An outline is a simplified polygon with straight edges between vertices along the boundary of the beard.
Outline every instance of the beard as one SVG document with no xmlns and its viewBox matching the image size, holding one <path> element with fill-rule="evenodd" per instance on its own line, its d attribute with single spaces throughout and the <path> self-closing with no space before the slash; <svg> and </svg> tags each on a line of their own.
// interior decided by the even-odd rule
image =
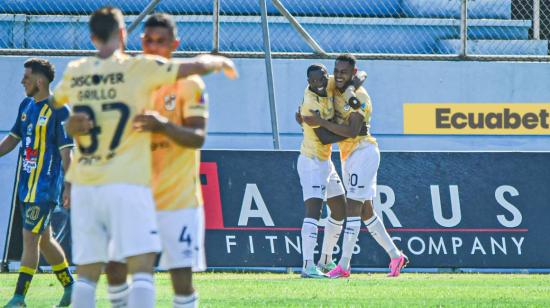
<svg viewBox="0 0 550 308">
<path fill-rule="evenodd" d="M 28 97 L 32 97 L 37 94 L 39 90 L 37 86 L 35 85 L 31 87 L 27 90 L 26 89 L 26 94 Z"/>
</svg>

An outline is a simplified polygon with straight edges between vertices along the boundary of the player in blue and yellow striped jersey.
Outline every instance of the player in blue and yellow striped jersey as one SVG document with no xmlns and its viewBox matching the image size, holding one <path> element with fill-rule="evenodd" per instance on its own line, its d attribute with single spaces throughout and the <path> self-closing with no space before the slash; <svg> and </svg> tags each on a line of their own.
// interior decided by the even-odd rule
<svg viewBox="0 0 550 308">
<path fill-rule="evenodd" d="M 23 250 L 19 275 L 14 296 L 5 307 L 16 307 L 25 306 L 24 299 L 38 264 L 40 252 L 51 265 L 58 279 L 65 289 L 63 297 L 58 306 L 69 306 L 73 280 L 62 248 L 52 235 L 50 224 L 50 218 L 54 209 L 58 204 L 62 190 L 64 170 L 70 165 L 70 151 L 73 145 L 72 139 L 68 137 L 63 127 L 63 122 L 67 119 L 69 112 L 67 107 L 56 110 L 48 104 L 49 94 L 49 84 L 54 78 L 54 68 L 47 60 L 39 59 L 30 59 L 24 63 L 25 71 L 22 81 L 27 96 L 20 105 L 18 115 L 10 134 L 0 142 L 0 157 L 12 150 L 21 142 L 16 191 L 17 201 L 21 208 L 23 231 Z M 63 197 L 64 205 L 68 206 L 69 200 L 68 194 Z M 65 187 L 68 192 L 70 187 Z"/>
</svg>

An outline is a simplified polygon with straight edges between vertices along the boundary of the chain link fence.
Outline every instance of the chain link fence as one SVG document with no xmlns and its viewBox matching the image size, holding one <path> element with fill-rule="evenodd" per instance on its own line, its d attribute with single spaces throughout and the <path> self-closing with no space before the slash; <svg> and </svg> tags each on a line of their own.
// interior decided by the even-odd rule
<svg viewBox="0 0 550 308">
<path fill-rule="evenodd" d="M 318 45 L 328 54 L 348 52 L 366 56 L 440 56 L 475 55 L 498 56 L 531 56 L 548 58 L 548 41 L 550 37 L 550 1 L 546 0 L 318 0 L 279 0 L 282 4 Z M 89 37 L 87 23 L 89 14 L 99 7 L 114 3 L 106 0 L 0 0 L 0 51 L 29 50 L 84 51 L 93 49 Z M 178 52 L 208 52 L 214 50 L 227 53 L 258 54 L 263 53 L 263 37 L 259 0 L 198 0 L 192 1 L 160 0 L 154 11 L 171 13 L 175 17 L 182 42 Z M 309 54 L 316 52 L 274 4 L 278 0 L 268 0 L 269 27 L 272 51 L 277 55 L 302 53 Z M 123 10 L 129 24 L 146 8 L 151 0 L 120 0 L 116 4 Z M 141 25 L 129 35 L 128 50 L 139 50 Z M 219 23 L 214 23 L 216 15 L 214 7 L 219 2 Z M 467 15 L 463 8 L 466 3 Z"/>
</svg>

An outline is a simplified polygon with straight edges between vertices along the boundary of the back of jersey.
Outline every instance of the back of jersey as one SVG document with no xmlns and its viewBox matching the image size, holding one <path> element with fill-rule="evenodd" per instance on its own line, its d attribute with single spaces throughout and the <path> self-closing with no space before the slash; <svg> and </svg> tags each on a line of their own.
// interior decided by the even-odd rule
<svg viewBox="0 0 550 308">
<path fill-rule="evenodd" d="M 54 92 L 54 103 L 57 108 L 65 103 L 69 104 L 74 112 L 86 113 L 95 125 L 90 134 L 75 138 L 78 146 L 67 176 L 67 180 L 80 185 L 98 185 L 116 183 L 123 183 L 143 185 L 150 185 L 151 172 L 150 134 L 138 132 L 132 129 L 132 120 L 135 115 L 152 108 L 151 99 L 152 92 L 161 85 L 175 82 L 177 71 L 176 66 L 162 58 L 148 56 L 131 57 L 118 52 L 105 59 L 90 57 L 71 62 L 64 74 L 63 79 Z"/>
</svg>

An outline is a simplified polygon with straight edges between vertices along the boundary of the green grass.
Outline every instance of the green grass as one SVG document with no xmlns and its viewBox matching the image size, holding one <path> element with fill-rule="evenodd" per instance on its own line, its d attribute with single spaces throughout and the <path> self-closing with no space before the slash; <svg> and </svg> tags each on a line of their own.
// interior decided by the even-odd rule
<svg viewBox="0 0 550 308">
<path fill-rule="evenodd" d="M 325 280 L 300 279 L 297 274 L 252 274 L 230 273 L 204 273 L 195 276 L 195 283 L 200 295 L 201 307 L 337 307 L 381 307 L 385 306 L 416 307 L 481 307 L 550 307 L 550 275 L 502 274 L 418 274 L 406 273 L 398 278 L 387 278 L 382 274 L 353 274 L 351 279 Z M 38 274 L 33 281 L 27 299 L 28 307 L 50 307 L 57 302 L 62 290 L 52 274 Z M 168 274 L 156 274 L 157 307 L 171 307 L 171 286 Z M 17 277 L 15 274 L 0 274 L 0 299 L 6 301 L 11 297 Z M 98 307 L 108 307 L 105 280 L 103 276 L 98 289 Z"/>
</svg>

